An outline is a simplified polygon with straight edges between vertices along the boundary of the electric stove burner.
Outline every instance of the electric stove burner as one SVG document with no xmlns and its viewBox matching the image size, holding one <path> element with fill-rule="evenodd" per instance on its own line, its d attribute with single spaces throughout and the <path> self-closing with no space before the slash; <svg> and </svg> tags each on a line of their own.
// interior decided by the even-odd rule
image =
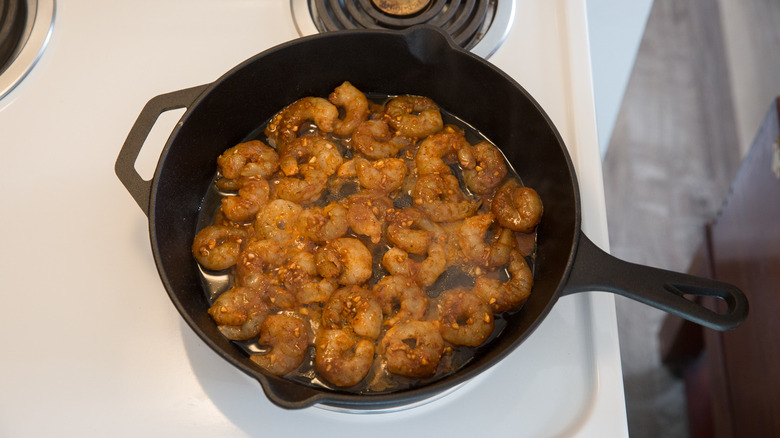
<svg viewBox="0 0 780 438">
<path fill-rule="evenodd" d="M 304 36 L 324 32 L 355 29 L 384 29 L 399 30 L 422 24 L 434 25 L 449 34 L 458 45 L 485 58 L 489 57 L 501 44 L 509 31 L 514 15 L 514 0 L 291 0 L 293 15 L 299 33 Z"/>
<path fill-rule="evenodd" d="M 21 41 L 27 17 L 27 8 L 24 0 L 2 0 L 0 3 L 0 73 L 5 70 L 5 67 L 9 64 Z"/>
<path fill-rule="evenodd" d="M 377 8 L 388 15 L 405 16 L 416 14 L 424 10 L 431 2 L 430 0 L 372 0 L 372 4 Z"/>
<path fill-rule="evenodd" d="M 18 85 L 27 75 L 40 58 L 49 40 L 53 24 L 55 7 L 55 0 L 0 0 L 0 100 Z"/>
</svg>

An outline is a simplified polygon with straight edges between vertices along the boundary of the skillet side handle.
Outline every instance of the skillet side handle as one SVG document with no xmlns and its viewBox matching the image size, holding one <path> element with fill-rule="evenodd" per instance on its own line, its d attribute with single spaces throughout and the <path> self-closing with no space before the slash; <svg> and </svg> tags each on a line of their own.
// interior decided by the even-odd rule
<svg viewBox="0 0 780 438">
<path fill-rule="evenodd" d="M 734 329 L 746 319 L 748 312 L 748 302 L 743 292 L 734 285 L 706 278 L 630 263 L 614 257 L 599 248 L 581 232 L 577 251 L 570 275 L 563 290 L 563 295 L 587 291 L 604 291 L 616 293 L 673 314 L 706 327 L 721 331 Z M 700 304 L 686 298 L 686 296 L 716 297 L 727 303 L 727 310 L 723 313 L 715 312 Z"/>
<path fill-rule="evenodd" d="M 148 216 L 149 212 L 149 204 L 152 181 L 143 179 L 135 168 L 135 164 L 144 143 L 160 115 L 164 112 L 190 106 L 195 100 L 210 84 L 199 86 L 159 95 L 149 100 L 142 110 L 130 131 L 121 149 L 115 164 L 115 173 L 125 187 L 130 193 L 144 213 Z"/>
<path fill-rule="evenodd" d="M 322 395 L 323 394 L 308 387 L 278 378 L 268 378 L 264 376 L 256 378 L 269 400 L 279 407 L 290 410 L 303 409 L 311 406 L 320 401 Z"/>
</svg>

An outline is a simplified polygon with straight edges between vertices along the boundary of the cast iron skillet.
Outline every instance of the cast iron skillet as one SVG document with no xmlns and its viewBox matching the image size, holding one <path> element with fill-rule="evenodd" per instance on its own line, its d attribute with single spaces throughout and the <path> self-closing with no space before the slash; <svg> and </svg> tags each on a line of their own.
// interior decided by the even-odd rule
<svg viewBox="0 0 780 438">
<path fill-rule="evenodd" d="M 596 290 L 618 293 L 717 330 L 735 329 L 746 317 L 749 304 L 741 291 L 732 285 L 620 261 L 599 249 L 580 230 L 580 200 L 575 173 L 564 143 L 547 115 L 532 97 L 509 76 L 482 59 L 457 47 L 446 35 L 433 27 L 419 27 L 404 31 L 347 31 L 306 37 L 274 47 L 242 63 L 213 83 L 158 96 L 148 101 L 131 130 L 114 167 L 119 178 L 149 218 L 151 244 L 158 271 L 171 300 L 191 328 L 220 356 L 259 381 L 271 401 L 285 408 L 302 408 L 317 403 L 349 409 L 384 409 L 420 401 L 470 379 L 507 355 L 534 331 L 561 295 Z M 207 313 L 208 304 L 190 248 L 203 198 L 216 170 L 216 156 L 242 140 L 284 106 L 304 96 L 326 96 L 346 79 L 362 91 L 389 94 L 415 94 L 430 97 L 446 110 L 470 124 L 498 145 L 526 184 L 538 190 L 546 211 L 539 227 L 534 290 L 523 309 L 511 317 L 502 335 L 480 350 L 472 362 L 450 376 L 418 388 L 380 395 L 358 395 L 309 387 L 264 373 L 237 347 L 222 336 Z M 134 168 L 136 158 L 159 113 L 182 107 L 188 108 L 165 145 L 152 180 L 144 181 Z M 729 310 L 718 314 L 687 299 L 683 295 L 714 296 L 724 300 Z"/>
</svg>

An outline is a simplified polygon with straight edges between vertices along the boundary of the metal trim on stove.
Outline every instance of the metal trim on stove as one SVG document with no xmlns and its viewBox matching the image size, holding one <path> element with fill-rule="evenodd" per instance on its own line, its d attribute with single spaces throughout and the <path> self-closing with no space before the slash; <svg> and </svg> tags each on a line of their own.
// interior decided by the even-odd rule
<svg viewBox="0 0 780 438">
<path fill-rule="evenodd" d="M 13 60 L 0 75 L 0 100 L 10 93 L 27 75 L 35 65 L 42 55 L 48 43 L 53 26 L 55 13 L 55 0 L 27 0 L 28 16 L 19 46 L 18 52 Z"/>
</svg>

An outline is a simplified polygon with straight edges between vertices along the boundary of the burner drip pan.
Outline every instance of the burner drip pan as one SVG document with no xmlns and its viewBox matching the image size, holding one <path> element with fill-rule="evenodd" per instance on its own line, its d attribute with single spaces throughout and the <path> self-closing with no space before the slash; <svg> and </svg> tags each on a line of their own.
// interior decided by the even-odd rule
<svg viewBox="0 0 780 438">
<path fill-rule="evenodd" d="M 401 30 L 417 25 L 426 24 L 436 26 L 451 36 L 456 43 L 467 50 L 472 50 L 490 35 L 490 45 L 480 55 L 486 58 L 496 50 L 511 27 L 511 18 L 514 14 L 514 0 L 291 0 L 293 16 L 300 34 L 307 35 L 332 31 L 356 29 L 380 29 Z"/>
<path fill-rule="evenodd" d="M 2 73 L 13 58 L 17 51 L 20 45 L 27 20 L 27 6 L 24 0 L 0 0 L 0 73 Z"/>
<path fill-rule="evenodd" d="M 4 26 L 0 28 L 0 48 L 5 51 L 6 36 L 12 33 L 20 32 L 15 42 L 11 42 L 12 48 L 7 60 L 0 62 L 0 100 L 12 91 L 28 74 L 40 58 L 48 43 L 54 21 L 55 5 L 55 0 L 18 0 L 20 2 L 0 0 L 0 20 Z M 7 31 L 5 25 L 12 8 L 24 8 L 24 15 L 17 9 L 13 15 L 17 15 L 18 21 L 14 20 L 9 26 Z"/>
</svg>

